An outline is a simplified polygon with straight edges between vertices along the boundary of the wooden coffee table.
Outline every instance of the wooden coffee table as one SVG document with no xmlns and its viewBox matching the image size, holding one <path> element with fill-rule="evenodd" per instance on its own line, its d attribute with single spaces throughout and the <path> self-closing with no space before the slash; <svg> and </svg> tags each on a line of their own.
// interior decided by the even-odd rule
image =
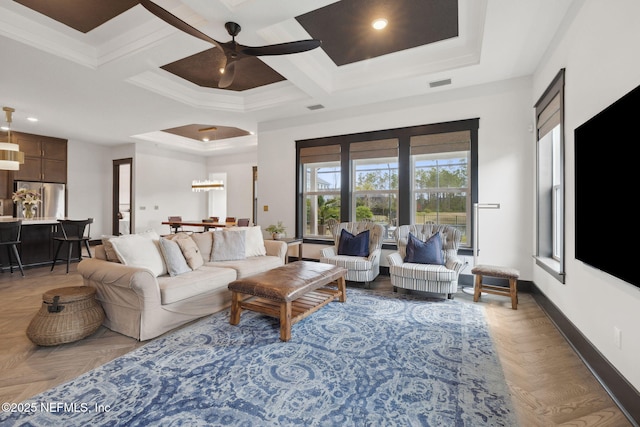
<svg viewBox="0 0 640 427">
<path fill-rule="evenodd" d="M 285 341 L 291 340 L 291 325 L 305 318 L 333 300 L 337 299 L 341 302 L 346 302 L 346 288 L 345 277 L 347 270 L 342 267 L 310 261 L 296 261 L 268 271 L 231 282 L 228 287 L 232 292 L 232 300 L 230 320 L 230 324 L 237 325 L 240 320 L 240 315 L 243 309 L 259 312 L 280 319 L 280 340 Z M 335 282 L 337 288 L 326 286 Z"/>
</svg>

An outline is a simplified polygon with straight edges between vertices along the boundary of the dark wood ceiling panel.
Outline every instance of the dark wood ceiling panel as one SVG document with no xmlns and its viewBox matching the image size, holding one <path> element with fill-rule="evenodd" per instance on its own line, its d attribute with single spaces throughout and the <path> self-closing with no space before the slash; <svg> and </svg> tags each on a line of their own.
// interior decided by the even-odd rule
<svg viewBox="0 0 640 427">
<path fill-rule="evenodd" d="M 343 0 L 297 17 L 297 20 L 313 38 L 322 40 L 322 48 L 337 66 L 356 62 L 407 49 L 428 44 L 458 36 L 458 1 L 451 0 Z M 387 18 L 388 24 L 384 30 L 378 31 L 372 28 L 372 22 L 379 17 Z"/>
<path fill-rule="evenodd" d="M 139 0 L 14 0 L 14 1 L 62 23 L 81 32 L 86 33 L 90 31 L 129 9 L 138 4 Z"/>
<path fill-rule="evenodd" d="M 208 138 L 210 143 L 219 140 L 243 136 L 249 135 L 250 132 L 234 127 L 218 126 L 207 124 L 191 124 L 189 125 L 162 130 L 165 132 L 191 139 L 202 141 L 204 137 Z"/>
<path fill-rule="evenodd" d="M 217 88 L 221 75 L 219 70 L 224 63 L 224 56 L 218 48 L 212 48 L 163 66 L 161 68 L 195 84 L 204 87 Z M 225 90 L 242 91 L 274 83 L 285 79 L 285 78 L 256 57 L 247 57 L 237 62 L 235 76 L 232 85 Z"/>
</svg>

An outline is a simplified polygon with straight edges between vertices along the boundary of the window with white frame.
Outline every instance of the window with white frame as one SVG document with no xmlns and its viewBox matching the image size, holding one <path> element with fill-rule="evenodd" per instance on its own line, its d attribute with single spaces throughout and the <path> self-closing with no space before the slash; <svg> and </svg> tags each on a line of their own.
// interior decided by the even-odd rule
<svg viewBox="0 0 640 427">
<path fill-rule="evenodd" d="M 326 237 L 331 235 L 326 223 L 331 219 L 340 220 L 340 193 L 341 185 L 340 144 L 320 147 L 308 147 L 300 150 L 300 159 L 304 172 L 303 196 L 304 202 L 304 226 L 303 237 Z"/>
<path fill-rule="evenodd" d="M 422 135 L 412 137 L 410 143 L 411 151 L 412 189 L 412 222 L 417 223 L 432 222 L 438 224 L 446 224 L 458 228 L 462 234 L 461 246 L 470 245 L 467 230 L 471 230 L 470 219 L 471 196 L 469 174 L 469 167 L 471 159 L 471 136 L 469 131 L 454 132 Z"/>
<path fill-rule="evenodd" d="M 563 120 L 564 68 L 558 74 L 535 106 L 536 113 L 537 151 L 536 232 L 536 263 L 564 284 L 565 278 L 564 240 L 565 230 L 564 197 L 564 153 Z"/>
<path fill-rule="evenodd" d="M 357 221 L 370 220 L 380 224 L 385 228 L 385 240 L 392 240 L 394 227 L 397 223 L 398 201 L 398 139 L 393 139 L 352 143 L 349 148 L 352 164 L 351 169 L 353 176 L 351 180 L 353 186 L 350 217 Z"/>
</svg>

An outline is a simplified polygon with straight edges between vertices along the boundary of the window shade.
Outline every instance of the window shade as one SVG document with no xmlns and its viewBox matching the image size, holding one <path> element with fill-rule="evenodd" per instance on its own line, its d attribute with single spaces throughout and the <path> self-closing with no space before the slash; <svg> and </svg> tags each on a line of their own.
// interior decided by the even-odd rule
<svg viewBox="0 0 640 427">
<path fill-rule="evenodd" d="M 353 143 L 350 144 L 350 159 L 368 159 L 373 158 L 394 157 L 398 156 L 398 139 L 387 139 L 385 140 L 370 141 Z"/>
<path fill-rule="evenodd" d="M 410 139 L 411 155 L 422 154 L 427 154 L 448 152 L 461 151 L 469 151 L 471 148 L 471 135 L 469 131 L 452 132 L 415 136 Z"/>
<path fill-rule="evenodd" d="M 300 149 L 300 160 L 301 164 L 319 163 L 324 162 L 340 161 L 341 157 L 341 145 L 327 145 L 329 146 L 305 147 Z"/>
<path fill-rule="evenodd" d="M 554 128 L 559 125 L 561 121 L 560 112 L 560 94 L 558 93 L 537 116 L 538 139 L 540 139 Z"/>
</svg>

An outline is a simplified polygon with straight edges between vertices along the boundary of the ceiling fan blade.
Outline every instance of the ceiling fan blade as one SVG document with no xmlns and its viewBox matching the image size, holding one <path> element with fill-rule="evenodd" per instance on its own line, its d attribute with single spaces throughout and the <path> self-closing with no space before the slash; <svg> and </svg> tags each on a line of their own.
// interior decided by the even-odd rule
<svg viewBox="0 0 640 427">
<path fill-rule="evenodd" d="M 156 4 L 149 0 L 140 0 L 140 4 L 150 12 L 159 18 L 178 29 L 188 34 L 210 43 L 224 51 L 220 45 L 219 42 L 203 33 Z"/>
<path fill-rule="evenodd" d="M 321 40 L 313 39 L 309 39 L 307 40 L 303 40 L 270 45 L 258 47 L 246 47 L 240 52 L 247 55 L 256 56 L 282 55 L 298 53 L 308 51 L 317 48 L 322 44 Z"/>
<path fill-rule="evenodd" d="M 226 88 L 230 86 L 233 82 L 234 77 L 235 73 L 235 65 L 237 61 L 228 62 L 220 79 L 218 85 L 219 88 Z"/>
</svg>

